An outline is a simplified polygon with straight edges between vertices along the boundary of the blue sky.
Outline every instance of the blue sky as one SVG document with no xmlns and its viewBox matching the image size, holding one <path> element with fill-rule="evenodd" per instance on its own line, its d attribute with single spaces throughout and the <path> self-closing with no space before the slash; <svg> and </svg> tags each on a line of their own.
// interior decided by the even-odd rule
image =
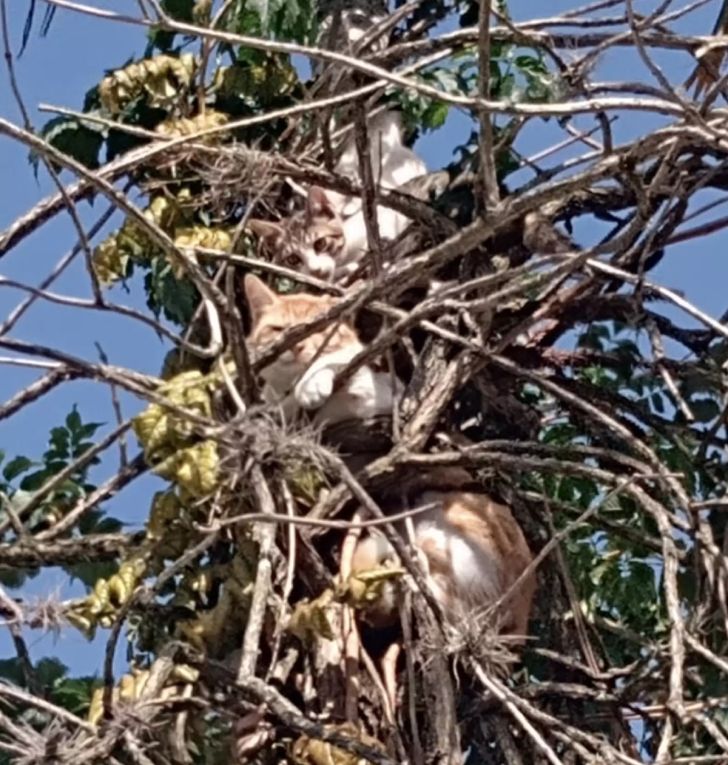
<svg viewBox="0 0 728 765">
<path fill-rule="evenodd" d="M 109 23 L 59 9 L 45 40 L 34 34 L 23 57 L 16 64 L 17 78 L 36 128 L 52 115 L 41 113 L 37 105 L 44 103 L 80 109 L 84 93 L 102 77 L 104 70 L 120 66 L 146 46 L 143 28 Z M 66 308 L 37 301 L 12 332 L 13 337 L 57 347 L 91 360 L 99 360 L 95 343 L 100 343 L 112 363 L 154 374 L 158 373 L 165 345 L 144 325 L 98 312 Z M 75 403 L 85 420 L 108 423 L 100 432 L 103 436 L 114 424 L 108 388 L 89 382 L 73 382 L 65 385 L 8 420 L 0 421 L 0 448 L 10 454 L 39 455 L 45 449 L 49 426 L 59 424 Z M 727 236 L 720 233 L 697 245 L 692 242 L 674 247 L 651 276 L 663 284 L 682 291 L 701 308 L 716 317 L 725 309 L 726 269 L 723 262 Z M 59 215 L 0 260 L 0 275 L 36 285 L 77 240 L 68 215 Z M 0 136 L 0 231 L 54 189 L 43 170 L 35 179 L 25 148 Z M 34 659 L 56 653 L 76 670 L 91 673 L 98 669 L 100 653 L 71 628 L 53 646 L 53 637 L 34 633 L 28 637 Z M 454 113 L 444 129 L 422 139 L 417 147 L 432 170 L 450 162 L 452 148 L 465 140 L 471 130 L 466 117 Z M 105 507 L 131 526 L 142 524 L 148 509 L 150 491 L 159 483 L 153 478 L 139 479 Z M 636 54 L 624 48 L 606 54 L 597 70 L 599 80 L 649 80 Z M 554 121 L 533 121 L 520 137 L 519 148 L 526 154 L 535 153 L 564 137 Z M 510 7 L 515 20 L 549 15 L 581 5 L 575 0 L 551 0 L 541 3 L 511 0 Z M 91 295 L 81 256 L 53 286 L 55 293 L 87 298 Z M 39 375 L 37 371 L 0 364 L 0 403 Z M 634 113 L 621 116 L 614 129 L 617 142 L 645 133 L 659 122 L 653 118 Z M 81 593 L 78 586 L 69 588 L 63 574 L 51 572 L 32 581 L 23 595 L 42 594 L 57 588 L 65 597 Z M 710 32 L 720 2 L 715 0 L 680 22 L 679 30 L 702 34 Z M 672 81 L 682 82 L 692 67 L 688 56 L 677 53 L 654 54 Z M 8 0 L 13 48 L 17 52 L 28 2 Z M 0 116 L 20 123 L 19 113 L 6 84 L 5 70 L 0 71 Z M 24 295 L 0 284 L 0 317 L 6 316 Z M 92 206 L 84 203 L 80 208 L 82 220 L 89 227 L 106 208 L 101 198 Z M 143 308 L 144 300 L 137 283 L 128 295 L 116 288 L 115 301 Z M 593 221 L 582 221 L 575 232 L 583 242 L 593 241 L 600 233 Z M 99 482 L 113 470 L 119 455 L 114 448 L 94 475 Z M 136 2 L 97 2 L 97 6 L 134 13 Z M 124 416 L 137 412 L 141 403 L 122 393 Z M 0 632 L 0 657 L 11 655 L 12 648 L 4 632 Z M 656 2 L 635 2 L 636 10 L 648 12 Z M 592 122 L 585 116 L 576 123 L 589 128 Z M 111 231 L 120 219 L 115 217 L 106 229 Z M 680 317 L 683 325 L 694 325 L 688 318 Z M 544 8 L 535 15 L 534 5 Z M 133 436 L 130 451 L 136 453 Z M 707 192 L 702 201 L 713 197 Z"/>
</svg>

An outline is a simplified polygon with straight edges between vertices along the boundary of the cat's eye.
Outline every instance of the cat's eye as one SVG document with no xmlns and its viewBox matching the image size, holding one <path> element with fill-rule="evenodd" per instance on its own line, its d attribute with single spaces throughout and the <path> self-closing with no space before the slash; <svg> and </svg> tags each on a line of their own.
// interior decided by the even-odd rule
<svg viewBox="0 0 728 765">
<path fill-rule="evenodd" d="M 293 267 L 299 265 L 300 259 L 298 255 L 295 254 L 291 254 L 286 257 L 284 261 L 285 265 Z"/>
<path fill-rule="evenodd" d="M 318 238 L 314 243 L 314 249 L 317 254 L 327 251 L 327 238 Z"/>
</svg>

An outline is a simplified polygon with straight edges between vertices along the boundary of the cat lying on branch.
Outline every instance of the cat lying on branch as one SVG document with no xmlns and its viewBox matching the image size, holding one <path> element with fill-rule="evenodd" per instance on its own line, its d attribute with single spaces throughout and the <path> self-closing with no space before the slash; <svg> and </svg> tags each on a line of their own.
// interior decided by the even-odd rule
<svg viewBox="0 0 728 765">
<path fill-rule="evenodd" d="M 282 353 L 260 373 L 264 381 L 263 397 L 266 402 L 280 404 L 287 420 L 302 410 L 313 412 L 313 424 L 333 423 L 349 419 L 366 419 L 392 413 L 396 397 L 401 391 L 401 385 L 390 372 L 376 370 L 369 364 L 361 366 L 338 390 L 334 385 L 336 374 L 364 349 L 352 325 L 342 320 L 338 325 L 313 333 Z M 325 313 L 338 301 L 334 298 L 303 293 L 278 295 L 255 276 L 249 274 L 244 277 L 244 290 L 252 320 L 252 328 L 247 340 L 252 350 L 260 350 L 289 328 L 308 322 Z"/>
</svg>

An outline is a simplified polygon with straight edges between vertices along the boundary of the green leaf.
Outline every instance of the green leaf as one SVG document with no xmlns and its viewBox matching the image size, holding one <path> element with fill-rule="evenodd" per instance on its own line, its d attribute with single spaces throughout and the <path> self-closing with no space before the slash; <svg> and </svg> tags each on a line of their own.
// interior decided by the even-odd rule
<svg viewBox="0 0 728 765">
<path fill-rule="evenodd" d="M 57 680 L 51 692 L 51 701 L 57 705 L 79 716 L 84 716 L 87 712 L 93 690 L 101 685 L 101 679 L 89 676 L 76 678 L 64 678 Z"/>
<path fill-rule="evenodd" d="M 521 55 L 514 58 L 515 65 L 521 70 L 528 73 L 548 75 L 548 70 L 542 59 L 534 56 L 526 55 Z"/>
<path fill-rule="evenodd" d="M 712 421 L 721 413 L 721 408 L 715 400 L 706 398 L 691 400 L 689 405 L 698 422 L 707 423 Z"/>
<path fill-rule="evenodd" d="M 123 524 L 118 519 L 104 516 L 104 511 L 97 508 L 84 514 L 79 522 L 78 527 L 79 532 L 84 535 L 95 533 L 115 533 L 121 530 Z"/>
<path fill-rule="evenodd" d="M 660 392 L 656 392 L 651 395 L 650 400 L 655 411 L 660 414 L 663 414 L 665 410 L 664 405 L 663 398 Z"/>
<path fill-rule="evenodd" d="M 100 426 L 101 427 L 106 423 L 87 423 L 80 428 L 79 433 L 80 438 L 84 439 L 93 436 Z"/>
<path fill-rule="evenodd" d="M 66 427 L 72 434 L 76 434 L 82 426 L 81 418 L 78 412 L 75 403 L 73 408 L 66 418 Z"/>
<path fill-rule="evenodd" d="M 107 579 L 118 571 L 118 564 L 113 561 L 86 561 L 68 565 L 61 566 L 71 579 L 71 582 L 79 580 L 90 589 L 100 579 Z"/>
<path fill-rule="evenodd" d="M 50 689 L 55 683 L 67 674 L 68 668 L 65 664 L 55 657 L 44 657 L 35 663 L 35 675 L 42 685 Z"/>
<path fill-rule="evenodd" d="M 39 470 L 24 477 L 20 484 L 20 488 L 25 492 L 33 492 L 39 489 L 45 482 L 49 478 L 57 472 L 46 469 Z M 60 463 L 64 466 L 65 466 L 65 463 Z"/>
<path fill-rule="evenodd" d="M 96 169 L 100 165 L 98 156 L 103 140 L 103 136 L 100 130 L 81 123 L 77 118 L 59 116 L 48 121 L 41 130 L 41 136 L 51 144 L 54 148 L 76 160 L 90 169 Z M 31 162 L 37 170 L 38 162 L 38 155 L 31 154 Z"/>
<path fill-rule="evenodd" d="M 37 464 L 25 456 L 18 456 L 8 462 L 3 471 L 3 476 L 7 481 L 11 481 L 22 473 L 26 471 L 31 467 Z"/>
<path fill-rule="evenodd" d="M 192 22 L 193 18 L 194 0 L 164 0 L 161 4 L 165 12 L 174 19 L 184 22 Z"/>
<path fill-rule="evenodd" d="M 24 686 L 24 677 L 19 658 L 15 657 L 10 659 L 4 659 L 0 660 L 0 677 L 5 679 L 18 686 Z"/>
<path fill-rule="evenodd" d="M 59 659 L 52 657 L 46 657 L 39 660 L 34 667 L 34 673 L 37 680 L 46 688 L 50 688 L 67 673 L 68 668 Z M 25 687 L 25 678 L 19 661 L 16 657 L 12 659 L 0 660 L 0 676 L 22 687 Z"/>
<path fill-rule="evenodd" d="M 0 568 L 0 583 L 6 587 L 12 589 L 17 589 L 23 586 L 27 580 L 35 577 L 40 573 L 40 569 L 23 569 L 19 568 L 7 569 Z"/>
<path fill-rule="evenodd" d="M 422 124 L 425 129 L 435 130 L 443 126 L 447 118 L 450 109 L 446 103 L 439 101 L 433 101 L 426 109 L 423 115 Z"/>
<path fill-rule="evenodd" d="M 171 321 L 183 326 L 188 324 L 199 302 L 199 294 L 193 284 L 185 279 L 177 279 L 167 263 L 160 260 L 153 263 L 150 271 L 146 274 L 144 283 L 147 294 L 147 305 L 158 316 L 163 312 L 165 317 Z"/>
<path fill-rule="evenodd" d="M 68 449 L 70 442 L 70 438 L 68 430 L 62 427 L 55 427 L 51 429 L 49 443 L 57 451 L 68 456 Z"/>
</svg>

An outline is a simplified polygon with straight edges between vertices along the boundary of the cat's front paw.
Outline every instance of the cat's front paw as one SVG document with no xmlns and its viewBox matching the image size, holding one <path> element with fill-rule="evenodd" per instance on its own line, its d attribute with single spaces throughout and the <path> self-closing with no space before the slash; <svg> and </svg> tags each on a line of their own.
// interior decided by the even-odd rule
<svg viewBox="0 0 728 765">
<path fill-rule="evenodd" d="M 294 392 L 295 397 L 301 407 L 308 410 L 313 410 L 318 408 L 324 404 L 332 394 L 335 375 L 334 370 L 325 368 L 318 370 L 313 374 L 304 376 L 295 387 Z"/>
</svg>

